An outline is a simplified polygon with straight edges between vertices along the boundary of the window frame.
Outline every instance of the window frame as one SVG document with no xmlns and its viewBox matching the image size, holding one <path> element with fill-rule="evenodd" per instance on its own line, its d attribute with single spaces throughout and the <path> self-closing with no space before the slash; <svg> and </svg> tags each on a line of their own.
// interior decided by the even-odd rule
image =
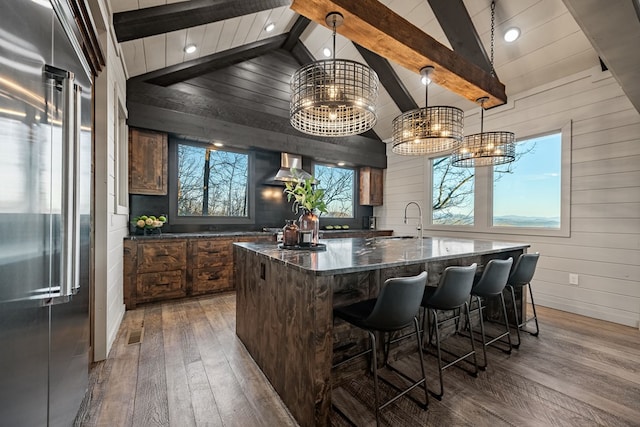
<svg viewBox="0 0 640 427">
<path fill-rule="evenodd" d="M 113 191 L 114 195 L 114 213 L 120 215 L 129 215 L 129 210 L 129 132 L 127 123 L 128 113 L 125 103 L 119 93 L 118 87 L 116 85 L 114 88 L 114 152 L 114 187 Z"/>
<path fill-rule="evenodd" d="M 428 200 L 425 216 L 425 228 L 429 230 L 514 235 L 564 237 L 570 237 L 571 179 L 572 122 L 570 122 L 561 128 L 520 138 L 522 140 L 528 140 L 560 132 L 561 138 L 561 180 L 560 228 L 556 229 L 533 227 L 509 227 L 493 225 L 493 167 L 475 167 L 474 188 L 474 225 L 446 225 L 432 224 L 432 214 L 433 186 L 432 182 L 433 172 L 433 158 L 429 158 L 426 177 L 426 200 Z"/>
<path fill-rule="evenodd" d="M 312 170 L 314 178 L 316 178 L 316 166 L 320 166 L 334 168 L 350 170 L 353 172 L 352 198 L 352 216 L 348 217 L 340 217 L 326 216 L 324 213 L 319 216 L 324 219 L 335 220 L 339 221 L 343 219 L 350 219 L 352 220 L 356 218 L 357 198 L 357 183 L 359 178 L 358 171 L 356 168 L 348 166 L 338 166 L 332 163 L 316 162 L 314 161 L 312 164 Z"/>
<path fill-rule="evenodd" d="M 168 189 L 170 218 L 171 223 L 181 225 L 252 225 L 256 223 L 255 206 L 255 157 L 254 153 L 248 150 L 237 149 L 232 147 L 215 147 L 216 150 L 221 151 L 244 154 L 248 156 L 247 198 L 248 208 L 248 216 L 244 217 L 198 216 L 178 216 L 177 186 L 178 178 L 178 146 L 182 144 L 205 148 L 209 146 L 213 146 L 213 143 L 179 138 L 170 136 L 169 141 L 169 191 Z"/>
</svg>

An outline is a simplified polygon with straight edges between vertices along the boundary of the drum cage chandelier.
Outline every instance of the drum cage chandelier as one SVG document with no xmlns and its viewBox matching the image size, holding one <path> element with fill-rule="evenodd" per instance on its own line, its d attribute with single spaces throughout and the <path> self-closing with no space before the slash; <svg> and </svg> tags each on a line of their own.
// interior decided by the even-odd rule
<svg viewBox="0 0 640 427">
<path fill-rule="evenodd" d="M 335 50 L 336 28 L 342 24 L 344 19 L 340 13 L 332 12 L 325 17 L 326 24 L 333 28 L 333 42 L 332 59 L 315 61 L 302 67 L 295 72 L 291 79 L 290 123 L 296 129 L 307 134 L 326 137 L 335 137 L 355 135 L 365 132 L 375 125 L 377 118 L 375 109 L 378 95 L 379 81 L 377 74 L 370 67 L 351 60 L 335 60 Z"/>
</svg>

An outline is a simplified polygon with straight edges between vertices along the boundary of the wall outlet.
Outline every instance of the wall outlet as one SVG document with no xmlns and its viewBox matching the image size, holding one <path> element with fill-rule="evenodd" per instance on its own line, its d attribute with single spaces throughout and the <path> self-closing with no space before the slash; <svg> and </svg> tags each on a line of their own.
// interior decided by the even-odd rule
<svg viewBox="0 0 640 427">
<path fill-rule="evenodd" d="M 569 284 L 572 285 L 578 286 L 579 284 L 579 275 L 577 274 L 570 273 L 569 276 Z"/>
</svg>

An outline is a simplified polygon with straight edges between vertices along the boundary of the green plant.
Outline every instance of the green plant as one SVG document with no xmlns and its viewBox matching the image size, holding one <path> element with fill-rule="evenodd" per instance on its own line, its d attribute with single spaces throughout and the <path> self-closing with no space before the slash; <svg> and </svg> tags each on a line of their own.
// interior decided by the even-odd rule
<svg viewBox="0 0 640 427">
<path fill-rule="evenodd" d="M 301 209 L 305 209 L 311 211 L 317 210 L 323 213 L 327 213 L 327 208 L 324 199 L 324 190 L 315 188 L 315 179 L 312 177 L 306 179 L 293 182 L 286 182 L 284 192 L 287 196 L 289 202 L 293 200 L 292 211 L 297 212 Z"/>
</svg>

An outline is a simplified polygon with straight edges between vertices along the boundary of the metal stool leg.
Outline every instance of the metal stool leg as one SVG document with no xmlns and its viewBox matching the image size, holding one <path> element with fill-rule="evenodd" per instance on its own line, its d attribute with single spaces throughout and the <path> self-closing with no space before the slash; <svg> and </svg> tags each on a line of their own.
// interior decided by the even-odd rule
<svg viewBox="0 0 640 427">
<path fill-rule="evenodd" d="M 507 314 L 506 306 L 504 296 L 501 292 L 500 297 L 503 311 L 504 321 L 505 321 L 506 335 L 508 340 L 509 348 L 507 352 L 507 354 L 511 354 L 513 345 L 511 340 L 510 329 Z"/>
<path fill-rule="evenodd" d="M 486 338 L 484 325 L 483 314 L 482 309 L 483 309 L 481 300 L 479 296 L 475 296 L 478 304 L 478 309 L 480 320 L 482 343 L 483 356 L 484 364 L 479 366 L 478 367 L 482 370 L 486 370 L 487 365 L 486 346 Z M 471 327 L 469 329 L 471 332 Z"/>
<path fill-rule="evenodd" d="M 372 352 L 372 367 L 374 379 L 375 406 L 376 416 L 376 425 L 378 426 L 380 425 L 379 418 L 379 414 L 380 410 L 379 405 L 379 391 L 377 371 L 377 357 L 376 340 L 375 335 L 372 331 L 367 331 L 370 339 Z"/>
<path fill-rule="evenodd" d="M 437 351 L 437 355 L 439 376 L 440 391 L 438 394 L 432 393 L 432 394 L 436 399 L 441 400 L 444 392 L 443 385 L 443 378 L 442 357 L 441 350 L 439 329 L 438 325 L 437 312 L 434 308 L 431 311 L 433 315 L 433 321 L 435 326 L 435 330 Z"/>
<path fill-rule="evenodd" d="M 421 336 L 419 328 L 419 324 L 417 318 L 414 318 L 418 348 L 418 352 L 423 380 L 423 386 L 425 393 L 425 410 L 427 409 L 429 402 L 428 393 L 429 395 L 426 379 L 426 372 L 424 363 L 424 359 L 422 351 L 422 343 Z"/>
<path fill-rule="evenodd" d="M 475 347 L 472 328 L 470 328 L 469 331 L 472 350 L 473 360 L 475 371 L 471 374 L 475 377 L 477 377 L 478 371 L 477 357 L 477 353 L 475 349 Z M 469 318 L 470 316 L 469 305 L 466 301 L 465 304 L 465 308 L 466 314 Z M 483 349 L 484 351 L 484 347 L 483 345 Z"/>
<path fill-rule="evenodd" d="M 517 338 L 517 343 L 512 345 L 515 348 L 519 348 L 521 342 L 519 330 L 520 330 L 520 323 L 518 317 L 517 308 L 514 289 L 512 285 L 507 285 L 510 291 L 512 300 L 514 317 L 515 319 L 515 326 Z"/>
<path fill-rule="evenodd" d="M 536 333 L 530 332 L 529 333 L 534 336 L 538 336 L 539 334 L 539 328 L 536 310 L 532 292 L 531 286 L 529 283 L 527 286 L 529 289 L 529 293 L 531 300 L 532 307 L 534 316 L 533 317 L 536 327 Z M 532 319 L 528 319 L 527 322 L 530 320 Z"/>
</svg>

